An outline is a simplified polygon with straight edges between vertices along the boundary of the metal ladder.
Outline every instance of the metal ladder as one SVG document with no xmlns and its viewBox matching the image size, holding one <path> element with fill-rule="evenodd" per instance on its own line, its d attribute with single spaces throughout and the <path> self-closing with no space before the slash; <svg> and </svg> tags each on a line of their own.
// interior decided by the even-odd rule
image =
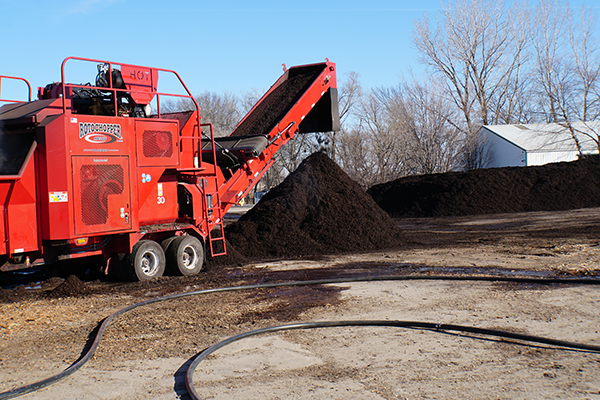
<svg viewBox="0 0 600 400">
<path fill-rule="evenodd" d="M 206 216 L 208 231 L 208 237 L 210 252 L 211 256 L 227 255 L 223 218 L 219 193 L 217 192 L 212 193 L 207 193 L 207 199 Z M 217 220 L 212 229 L 210 228 L 209 217 L 211 216 Z M 221 249 L 215 250 L 215 243 L 222 243 Z M 211 204 L 209 204 L 208 197 L 210 195 L 212 199 Z"/>
</svg>

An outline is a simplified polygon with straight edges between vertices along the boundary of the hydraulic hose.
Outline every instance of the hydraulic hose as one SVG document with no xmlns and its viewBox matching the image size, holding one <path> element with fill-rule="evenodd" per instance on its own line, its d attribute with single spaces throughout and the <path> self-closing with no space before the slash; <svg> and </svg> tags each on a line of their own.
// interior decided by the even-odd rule
<svg viewBox="0 0 600 400">
<path fill-rule="evenodd" d="M 40 381 L 0 393 L 0 400 L 18 397 L 41 389 L 57 382 L 69 376 L 78 370 L 91 359 L 99 344 L 105 331 L 115 318 L 138 308 L 165 301 L 188 297 L 215 293 L 273 288 L 295 286 L 303 286 L 360 282 L 391 281 L 420 280 L 486 281 L 495 282 L 508 282 L 550 284 L 587 284 L 596 285 L 600 284 L 600 279 L 590 278 L 542 278 L 495 276 L 455 276 L 433 275 L 402 275 L 400 276 L 356 277 L 273 283 L 216 288 L 182 293 L 149 299 L 126 307 L 112 314 L 103 320 L 97 328 L 93 340 L 84 353 L 77 361 L 60 373 Z M 498 331 L 508 335 L 515 335 L 507 332 Z M 478 328 L 460 327 L 467 329 L 480 329 Z M 594 352 L 598 349 L 586 349 Z M 436 326 L 450 326 L 432 324 Z"/>
<path fill-rule="evenodd" d="M 427 322 L 388 320 L 352 320 L 348 321 L 330 321 L 299 323 L 264 328 L 239 334 L 217 343 L 198 354 L 192 361 L 188 368 L 185 378 L 186 389 L 193 400 L 202 400 L 197 392 L 193 383 L 193 374 L 199 363 L 215 351 L 232 343 L 250 337 L 270 333 L 291 330 L 356 326 L 361 327 L 368 326 L 391 327 L 408 328 L 446 332 L 451 331 L 471 333 L 495 337 L 499 337 L 528 342 L 545 344 L 558 347 L 575 349 L 596 352 L 600 352 L 600 346 L 583 344 L 530 335 L 521 334 L 505 331 L 451 324 L 439 324 Z"/>
</svg>

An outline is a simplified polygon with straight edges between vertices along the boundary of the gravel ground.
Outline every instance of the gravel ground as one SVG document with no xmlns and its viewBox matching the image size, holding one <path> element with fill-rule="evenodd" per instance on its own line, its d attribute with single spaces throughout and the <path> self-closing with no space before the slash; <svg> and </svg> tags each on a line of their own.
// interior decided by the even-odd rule
<svg viewBox="0 0 600 400">
<path fill-rule="evenodd" d="M 92 360 L 69 378 L 22 399 L 188 399 L 182 379 L 190 359 L 205 348 L 232 335 L 264 327 L 304 321 L 363 319 L 413 320 L 484 327 L 600 345 L 599 317 L 600 293 L 596 285 L 577 285 L 436 281 L 354 283 L 222 293 L 184 298 L 137 309 L 113 321 Z M 42 379 L 65 369 L 79 357 L 98 322 L 122 307 L 157 296 L 223 286 L 336 277 L 419 274 L 591 277 L 599 276 L 600 208 L 569 211 L 395 220 L 407 236 L 407 245 L 397 250 L 290 260 L 256 261 L 242 266 L 214 268 L 194 278 L 167 277 L 146 284 L 87 281 L 79 292 L 61 297 L 51 293 L 66 280 L 54 278 L 42 283 L 39 288 L 3 291 L 0 304 L 0 392 Z M 221 349 L 198 366 L 193 382 L 204 399 L 258 398 L 279 399 L 424 399 L 428 398 L 505 399 L 557 398 L 600 399 L 600 354 L 532 346 L 493 339 L 421 330 L 377 327 L 350 327 L 292 331 L 248 338 Z"/>
</svg>

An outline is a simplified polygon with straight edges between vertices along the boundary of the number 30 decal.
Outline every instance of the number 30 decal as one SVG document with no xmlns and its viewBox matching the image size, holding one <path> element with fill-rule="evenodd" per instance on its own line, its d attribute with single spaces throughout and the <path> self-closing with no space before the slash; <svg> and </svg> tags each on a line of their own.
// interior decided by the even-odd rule
<svg viewBox="0 0 600 400">
<path fill-rule="evenodd" d="M 160 196 L 158 197 L 157 198 L 157 204 L 164 204 L 166 201 L 165 197 L 161 196 Z"/>
</svg>

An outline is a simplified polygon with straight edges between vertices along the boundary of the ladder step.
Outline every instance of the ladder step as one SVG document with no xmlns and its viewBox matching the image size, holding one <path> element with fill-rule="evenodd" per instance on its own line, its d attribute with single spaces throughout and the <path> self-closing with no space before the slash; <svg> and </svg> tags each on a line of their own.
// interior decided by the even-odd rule
<svg viewBox="0 0 600 400">
<path fill-rule="evenodd" d="M 206 214 L 207 222 L 210 215 L 217 221 L 211 230 L 209 231 L 208 238 L 211 256 L 227 255 L 225 236 L 223 222 L 223 218 L 219 193 L 215 192 L 216 193 L 209 193 L 212 199 L 212 203 L 206 210 Z"/>
<path fill-rule="evenodd" d="M 213 229 L 209 234 L 209 244 L 212 257 L 213 256 L 226 255 L 227 253 L 226 248 L 226 244 L 224 232 L 223 223 L 219 222 Z M 215 244 L 220 243 L 222 244 L 216 248 L 215 250 Z M 213 233 L 221 234 L 213 238 Z"/>
</svg>

